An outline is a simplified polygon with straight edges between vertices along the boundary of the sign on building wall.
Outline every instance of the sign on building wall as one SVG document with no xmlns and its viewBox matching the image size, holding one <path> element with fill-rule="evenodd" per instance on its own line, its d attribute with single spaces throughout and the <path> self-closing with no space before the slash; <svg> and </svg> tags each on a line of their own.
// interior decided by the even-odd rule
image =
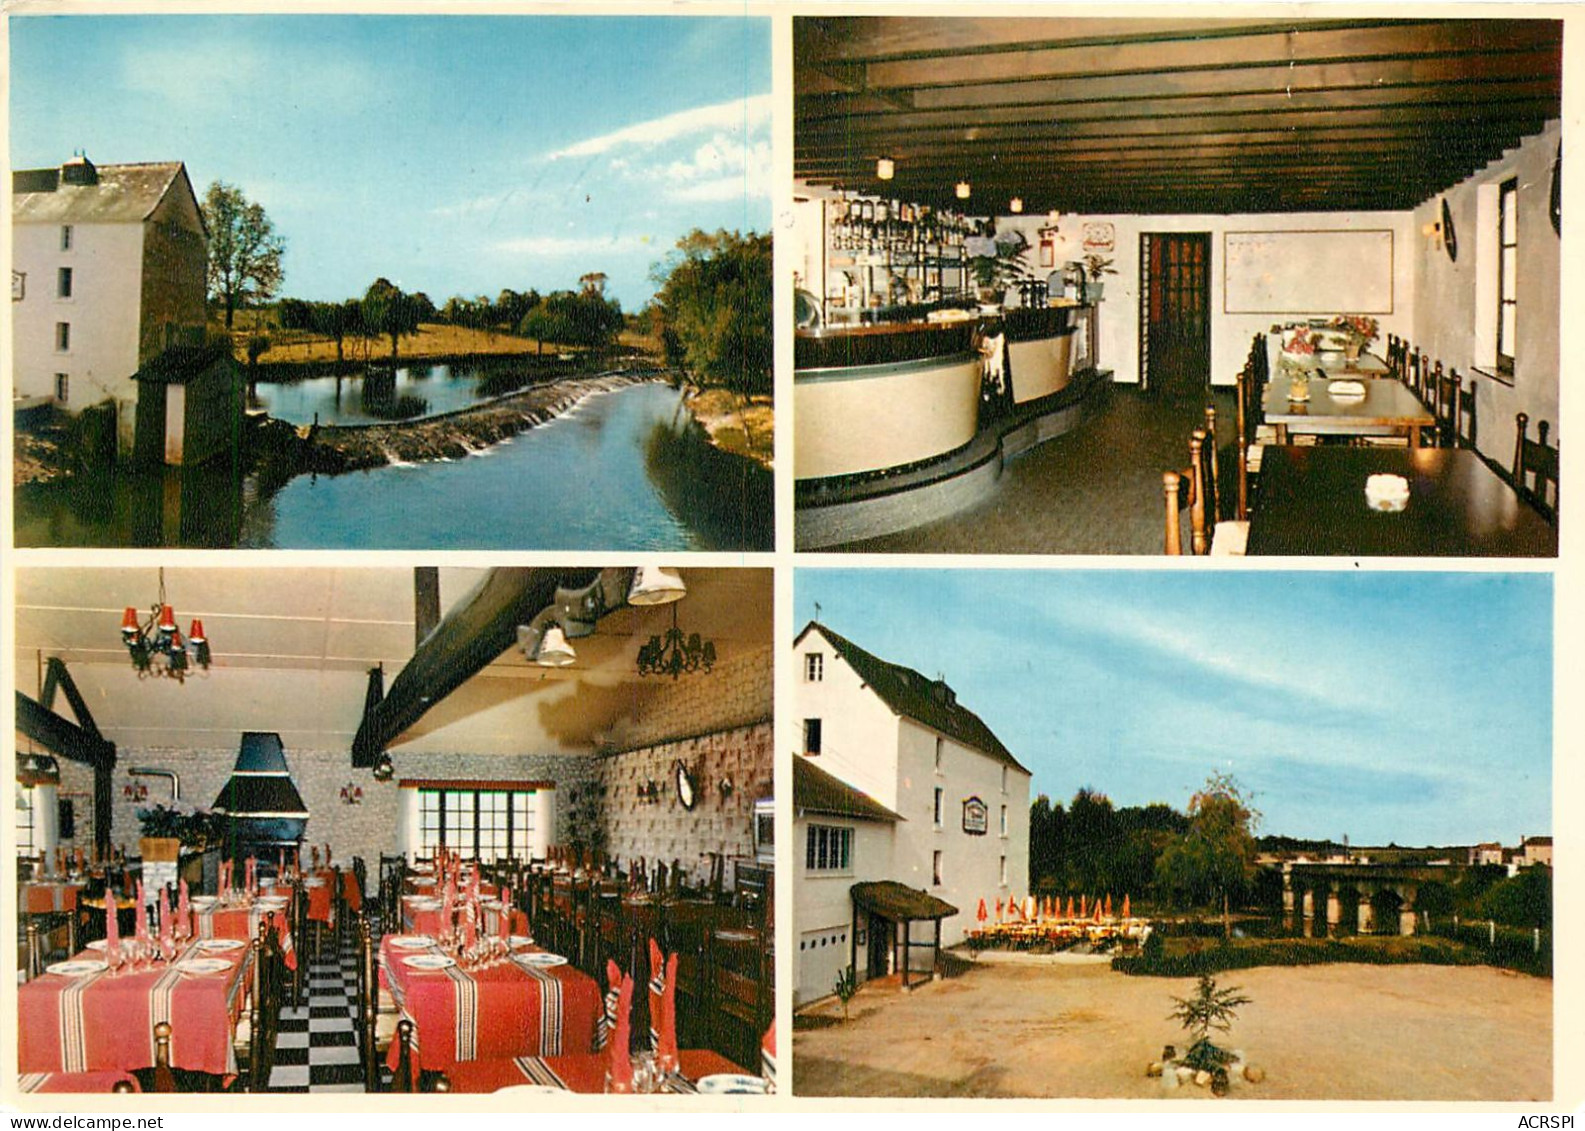
<svg viewBox="0 0 1585 1131">
<path fill-rule="evenodd" d="M 964 833 L 971 835 L 986 835 L 988 827 L 988 806 L 977 796 L 966 799 L 963 803 L 962 826 Z"/>
</svg>

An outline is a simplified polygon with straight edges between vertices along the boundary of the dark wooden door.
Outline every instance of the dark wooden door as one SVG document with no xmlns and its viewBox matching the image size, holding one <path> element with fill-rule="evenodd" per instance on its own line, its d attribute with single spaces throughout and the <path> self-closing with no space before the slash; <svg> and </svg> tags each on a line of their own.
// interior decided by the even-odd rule
<svg viewBox="0 0 1585 1131">
<path fill-rule="evenodd" d="M 1209 233 L 1146 233 L 1141 235 L 1141 362 L 1145 387 L 1168 396 L 1200 396 L 1210 385 L 1210 328 Z"/>
<path fill-rule="evenodd" d="M 870 913 L 868 925 L 868 948 L 867 977 L 872 978 L 885 977 L 889 972 L 889 961 L 893 938 L 892 925 L 888 920 Z"/>
</svg>

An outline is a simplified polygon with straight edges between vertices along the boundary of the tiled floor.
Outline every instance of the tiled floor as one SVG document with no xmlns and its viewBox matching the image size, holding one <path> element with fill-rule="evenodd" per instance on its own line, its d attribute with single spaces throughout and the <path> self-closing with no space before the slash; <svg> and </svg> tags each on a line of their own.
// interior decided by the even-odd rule
<svg viewBox="0 0 1585 1131">
<path fill-rule="evenodd" d="M 319 960 L 311 961 L 306 972 L 306 1007 L 285 1007 L 281 1013 L 270 1092 L 309 1093 L 364 1092 L 365 1085 L 357 1033 L 356 975 L 358 959 L 356 944 L 350 939 L 344 943 L 340 955 L 332 956 L 329 945 Z"/>
</svg>

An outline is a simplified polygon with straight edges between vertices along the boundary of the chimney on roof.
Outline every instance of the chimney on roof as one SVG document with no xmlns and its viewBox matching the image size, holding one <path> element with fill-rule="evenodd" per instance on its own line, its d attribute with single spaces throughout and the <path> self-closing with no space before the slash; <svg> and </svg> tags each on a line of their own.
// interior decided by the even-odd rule
<svg viewBox="0 0 1585 1131">
<path fill-rule="evenodd" d="M 97 183 L 97 170 L 84 153 L 79 152 L 61 167 L 61 179 L 64 184 L 83 186 L 90 186 Z"/>
</svg>

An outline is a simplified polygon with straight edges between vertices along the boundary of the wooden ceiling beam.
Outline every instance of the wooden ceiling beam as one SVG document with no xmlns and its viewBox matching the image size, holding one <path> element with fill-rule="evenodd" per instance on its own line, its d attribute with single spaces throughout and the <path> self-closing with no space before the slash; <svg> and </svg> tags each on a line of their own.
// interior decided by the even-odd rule
<svg viewBox="0 0 1585 1131">
<path fill-rule="evenodd" d="M 1123 42 L 1144 43 L 1165 39 L 1228 37 L 1281 32 L 1294 26 L 1295 21 L 1185 18 L 1167 19 L 1137 18 L 972 17 L 928 20 L 915 17 L 811 17 L 794 19 L 795 57 L 835 62 L 984 52 L 1042 44 L 1077 46 Z M 1302 21 L 1312 29 L 1367 26 L 1404 27 L 1426 22 L 1397 19 L 1357 20 L 1327 20 Z"/>
<path fill-rule="evenodd" d="M 1534 81 L 1562 74 L 1560 47 L 1486 55 L 1340 63 L 1330 62 L 1294 64 L 1276 59 L 1267 64 L 1219 71 L 1195 71 L 1156 76 L 1085 75 L 1064 79 L 922 88 L 914 92 L 912 103 L 920 111 L 1027 104 L 1058 105 L 1100 100 L 1136 100 L 1228 95 L 1338 93 L 1361 89 L 1408 90 L 1454 85 L 1465 87 Z M 856 112 L 845 96 L 811 99 L 800 89 L 801 100 L 814 118 L 823 112 Z"/>
<path fill-rule="evenodd" d="M 855 117 L 795 124 L 795 143 L 802 146 L 833 139 L 887 142 L 917 133 L 958 133 L 968 141 L 982 140 L 1000 130 L 1017 130 L 1056 122 L 1075 129 L 1113 123 L 1195 123 L 1195 132 L 1214 131 L 1217 120 L 1265 120 L 1271 129 L 1279 124 L 1324 126 L 1332 119 L 1381 114 L 1381 120 L 1438 121 L 1499 118 L 1508 114 L 1555 117 L 1561 112 L 1558 97 L 1546 84 L 1515 84 L 1490 93 L 1448 91 L 1434 98 L 1404 99 L 1398 91 L 1362 91 L 1342 100 L 1310 95 L 1291 98 L 1279 96 L 1212 98 L 1175 101 L 1089 104 L 1042 113 L 1038 107 L 1023 106 L 938 113 L 901 112 L 887 116 Z"/>
<path fill-rule="evenodd" d="M 989 52 L 925 53 L 916 57 L 873 59 L 847 57 L 842 63 L 863 65 L 860 89 L 872 91 L 1105 74 L 1146 74 L 1245 67 L 1279 60 L 1288 64 L 1408 59 L 1542 49 L 1561 43 L 1560 21 L 1488 20 L 1455 20 L 1393 26 L 1315 26 L 1299 21 L 1287 28 L 1244 34 L 1196 35 L 1161 40 L 1119 39 L 1108 42 L 1005 48 Z M 828 59 L 808 58 L 807 62 L 824 66 Z M 949 20 L 919 22 L 946 24 Z"/>
</svg>

